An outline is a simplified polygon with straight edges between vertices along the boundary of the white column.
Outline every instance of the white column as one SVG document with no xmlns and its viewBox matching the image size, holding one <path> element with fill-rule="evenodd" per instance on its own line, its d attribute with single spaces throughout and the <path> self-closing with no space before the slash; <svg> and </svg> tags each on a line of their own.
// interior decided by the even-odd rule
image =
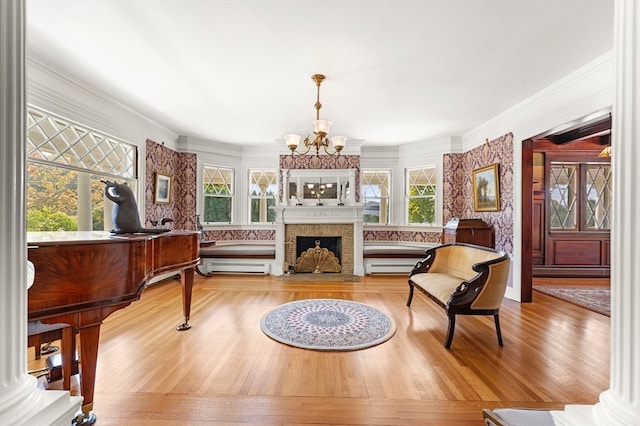
<svg viewBox="0 0 640 426">
<path fill-rule="evenodd" d="M 78 231 L 92 231 L 93 227 L 92 208 L 91 179 L 89 173 L 83 172 L 77 172 L 77 192 L 78 202 L 77 219 Z"/>
<path fill-rule="evenodd" d="M 284 274 L 283 267 L 284 261 L 286 260 L 285 233 L 284 213 L 285 207 L 279 206 L 273 208 L 276 212 L 275 227 L 275 242 L 276 254 L 273 266 L 271 269 L 273 275 L 278 276 Z"/>
<path fill-rule="evenodd" d="M 26 363 L 27 305 L 26 263 L 25 164 L 25 113 L 26 109 L 25 50 L 25 0 L 1 0 L 0 5 L 0 200 L 3 206 L 0 224 L 0 311 L 0 400 L 0 425 L 63 425 L 68 426 L 80 408 L 82 397 L 70 397 L 68 391 L 42 391 L 37 386 L 37 380 L 27 373 Z"/>
<path fill-rule="evenodd" d="M 563 412 L 552 412 L 557 425 L 640 425 L 640 323 L 638 313 L 640 302 L 640 225 L 637 218 L 640 211 L 640 200 L 638 186 L 640 177 L 640 2 L 632 0 L 615 0 L 614 41 L 615 74 L 612 118 L 613 217 L 611 239 L 611 347 L 610 388 L 601 394 L 596 406 L 567 406 Z"/>
</svg>

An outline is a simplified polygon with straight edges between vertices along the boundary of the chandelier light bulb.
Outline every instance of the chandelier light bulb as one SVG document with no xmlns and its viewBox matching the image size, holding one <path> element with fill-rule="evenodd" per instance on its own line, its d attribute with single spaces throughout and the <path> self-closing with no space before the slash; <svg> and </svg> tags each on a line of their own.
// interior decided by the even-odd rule
<svg viewBox="0 0 640 426">
<path fill-rule="evenodd" d="M 327 120 L 315 120 L 314 123 L 314 133 L 319 134 L 317 133 L 321 133 L 328 134 L 330 130 L 331 124 L 331 122 Z"/>
<path fill-rule="evenodd" d="M 340 150 L 345 146 L 347 137 L 343 136 L 335 136 L 331 138 L 331 141 L 333 145 L 333 146 L 336 150 Z"/>
<path fill-rule="evenodd" d="M 294 150 L 298 147 L 301 137 L 300 135 L 294 134 L 288 134 L 284 136 L 285 142 L 290 149 Z"/>
</svg>

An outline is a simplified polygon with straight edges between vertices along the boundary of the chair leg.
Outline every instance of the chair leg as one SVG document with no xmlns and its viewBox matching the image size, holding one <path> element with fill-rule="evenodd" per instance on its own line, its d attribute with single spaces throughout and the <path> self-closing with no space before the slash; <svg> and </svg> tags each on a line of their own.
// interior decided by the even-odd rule
<svg viewBox="0 0 640 426">
<path fill-rule="evenodd" d="M 409 285 L 410 289 L 408 298 L 406 306 L 410 306 L 411 304 L 414 293 L 414 285 L 410 284 Z"/>
<path fill-rule="evenodd" d="M 452 343 L 453 336 L 455 327 L 455 314 L 449 314 L 448 317 L 449 318 L 448 325 L 448 330 L 446 339 L 444 347 L 447 349 L 449 349 Z"/>
<path fill-rule="evenodd" d="M 499 320 L 499 315 L 497 312 L 494 316 L 495 323 L 498 341 L 499 342 L 499 346 L 504 346 L 503 343 L 503 341 L 501 331 Z"/>
<path fill-rule="evenodd" d="M 42 344 L 40 338 L 39 340 L 39 336 L 36 337 L 36 341 L 37 340 L 35 345 L 34 346 L 35 356 L 35 360 L 37 360 L 41 359 L 41 346 Z"/>
</svg>

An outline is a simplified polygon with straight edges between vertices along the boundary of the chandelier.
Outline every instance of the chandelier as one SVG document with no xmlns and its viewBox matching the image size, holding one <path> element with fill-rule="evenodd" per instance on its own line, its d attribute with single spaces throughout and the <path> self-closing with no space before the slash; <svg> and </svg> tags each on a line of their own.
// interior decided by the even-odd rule
<svg viewBox="0 0 640 426">
<path fill-rule="evenodd" d="M 320 87 L 322 82 L 326 77 L 321 74 L 315 74 L 310 77 L 316 83 L 317 89 L 317 99 L 314 106 L 316 110 L 316 119 L 314 122 L 314 137 L 312 141 L 309 134 L 303 141 L 306 150 L 302 152 L 297 151 L 302 136 L 295 134 L 288 134 L 284 136 L 285 142 L 293 154 L 305 155 L 313 148 L 315 148 L 315 155 L 319 156 L 321 147 L 328 155 L 340 155 L 340 151 L 345 147 L 347 137 L 343 136 L 334 136 L 329 139 L 327 136 L 331 126 L 331 122 L 327 120 L 320 120 L 319 113 L 322 106 L 320 102 Z M 332 153 L 329 151 L 330 143 L 333 149 Z"/>
</svg>

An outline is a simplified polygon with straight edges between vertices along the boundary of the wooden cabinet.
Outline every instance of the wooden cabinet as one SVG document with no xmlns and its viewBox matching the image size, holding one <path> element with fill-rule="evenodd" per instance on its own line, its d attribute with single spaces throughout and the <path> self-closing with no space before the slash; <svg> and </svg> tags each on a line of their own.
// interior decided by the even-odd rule
<svg viewBox="0 0 640 426">
<path fill-rule="evenodd" d="M 495 237 L 493 228 L 488 226 L 485 222 L 480 219 L 465 219 L 453 218 L 443 227 L 442 240 L 442 244 L 456 243 L 466 243 L 493 248 L 495 245 Z"/>
</svg>

